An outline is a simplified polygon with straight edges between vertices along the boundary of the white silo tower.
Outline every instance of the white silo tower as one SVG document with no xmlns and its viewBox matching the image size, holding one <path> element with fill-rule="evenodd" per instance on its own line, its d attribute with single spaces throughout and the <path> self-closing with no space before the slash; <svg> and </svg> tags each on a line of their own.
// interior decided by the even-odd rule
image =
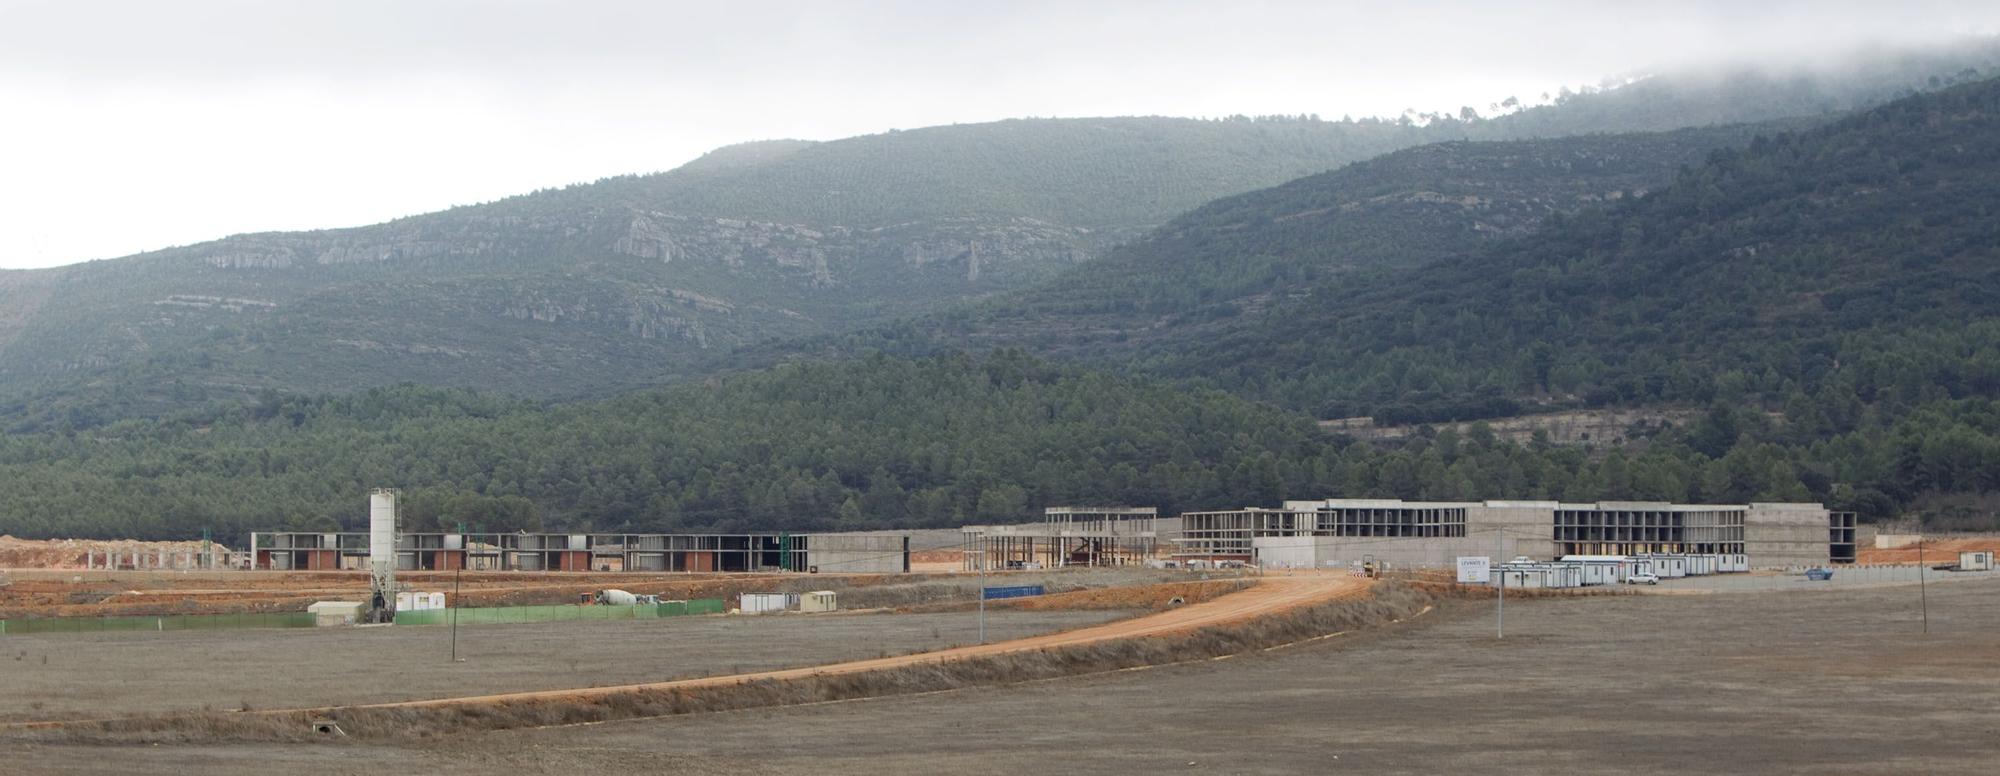
<svg viewBox="0 0 2000 776">
<path fill-rule="evenodd" d="M 393 618 L 395 595 L 394 573 L 396 565 L 396 512 L 398 491 L 394 489 L 375 489 L 370 492 L 369 526 L 369 566 L 372 592 L 371 621 L 384 622 Z"/>
</svg>

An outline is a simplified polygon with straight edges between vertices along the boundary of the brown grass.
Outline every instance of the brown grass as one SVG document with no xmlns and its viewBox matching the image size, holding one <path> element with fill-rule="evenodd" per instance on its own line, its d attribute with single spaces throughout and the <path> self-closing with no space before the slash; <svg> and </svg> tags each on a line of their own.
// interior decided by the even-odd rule
<svg viewBox="0 0 2000 776">
<path fill-rule="evenodd" d="M 56 725 L 10 733 L 16 739 L 86 742 L 307 741 L 327 738 L 313 730 L 315 721 L 333 721 L 350 738 L 433 738 L 471 731 L 540 727 L 904 695 L 1068 677 L 1233 655 L 1380 624 L 1412 615 L 1436 600 L 1435 594 L 1412 585 L 1390 582 L 1375 586 L 1370 596 L 1305 607 L 1272 616 L 1168 636 L 1135 637 L 1058 648 L 904 666 L 860 673 L 823 675 L 783 681 L 757 680 L 712 687 L 648 689 L 589 696 L 559 696 L 448 705 L 347 707 L 326 712 L 197 712 Z"/>
</svg>

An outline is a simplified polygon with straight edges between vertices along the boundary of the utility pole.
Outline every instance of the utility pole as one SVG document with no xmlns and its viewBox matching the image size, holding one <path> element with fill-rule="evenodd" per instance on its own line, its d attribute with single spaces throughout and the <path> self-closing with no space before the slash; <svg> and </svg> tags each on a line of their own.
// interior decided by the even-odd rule
<svg viewBox="0 0 2000 776">
<path fill-rule="evenodd" d="M 979 575 L 978 604 L 978 616 L 979 644 L 983 645 L 986 641 L 985 592 L 986 587 L 985 583 L 986 555 L 982 550 L 978 558 Z"/>
<path fill-rule="evenodd" d="M 1495 570 L 1499 575 L 1499 582 L 1497 586 L 1496 609 L 1496 638 L 1504 639 L 1504 606 L 1505 572 L 1501 567 L 1504 556 L 1504 529 L 1496 527 L 1496 553 L 1493 565 Z"/>
<path fill-rule="evenodd" d="M 1918 538 L 1917 543 L 1919 559 L 1920 604 L 1922 613 L 1922 631 L 1924 635 L 1928 635 L 1928 613 L 1926 580 L 1927 566 L 1924 553 L 1924 538 L 1922 512 L 1918 516 Z"/>
<path fill-rule="evenodd" d="M 456 652 L 456 635 L 458 620 L 458 611 L 461 605 L 460 594 L 462 587 L 462 563 L 460 568 L 454 570 L 454 582 L 453 599 L 450 606 L 451 612 L 450 642 L 451 646 L 451 659 L 453 663 L 459 662 Z"/>
</svg>

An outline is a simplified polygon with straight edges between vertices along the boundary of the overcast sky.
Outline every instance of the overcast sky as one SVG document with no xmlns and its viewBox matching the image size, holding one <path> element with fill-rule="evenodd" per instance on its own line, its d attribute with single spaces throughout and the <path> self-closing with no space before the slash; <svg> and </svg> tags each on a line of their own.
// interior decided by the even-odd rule
<svg viewBox="0 0 2000 776">
<path fill-rule="evenodd" d="M 238 232 L 357 225 L 616 174 L 666 170 L 724 143 L 784 137 L 828 139 L 900 128 L 1025 116 L 1299 114 L 1372 116 L 1479 105 L 1623 73 L 1713 60 L 1811 54 L 1871 41 L 1907 42 L 2000 32 L 2000 2 L 1699 2 L 1377 3 L 954 2 L 790 3 L 325 1 L 321 2 L 0 2 L 0 267 L 50 266 L 211 239 Z"/>
</svg>

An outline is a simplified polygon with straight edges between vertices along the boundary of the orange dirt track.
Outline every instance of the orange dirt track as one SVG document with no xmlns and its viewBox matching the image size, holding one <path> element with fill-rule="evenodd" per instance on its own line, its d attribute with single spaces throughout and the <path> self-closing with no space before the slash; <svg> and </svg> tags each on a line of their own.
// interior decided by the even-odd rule
<svg viewBox="0 0 2000 776">
<path fill-rule="evenodd" d="M 1142 617 L 1012 641 L 803 668 L 717 676 L 666 682 L 561 690 L 525 692 L 365 705 L 356 708 L 435 707 L 500 703 L 527 700 L 585 699 L 638 690 L 690 689 L 730 685 L 755 680 L 788 680 L 816 676 L 850 674 L 920 664 L 1075 645 L 1125 638 L 1167 635 L 1248 619 L 1328 601 L 1357 597 L 1365 593 L 1371 581 L 1343 574 L 1308 573 L 1266 576 L 1248 590 Z M 313 712 L 332 711 L 327 708 L 290 710 Z"/>
</svg>

